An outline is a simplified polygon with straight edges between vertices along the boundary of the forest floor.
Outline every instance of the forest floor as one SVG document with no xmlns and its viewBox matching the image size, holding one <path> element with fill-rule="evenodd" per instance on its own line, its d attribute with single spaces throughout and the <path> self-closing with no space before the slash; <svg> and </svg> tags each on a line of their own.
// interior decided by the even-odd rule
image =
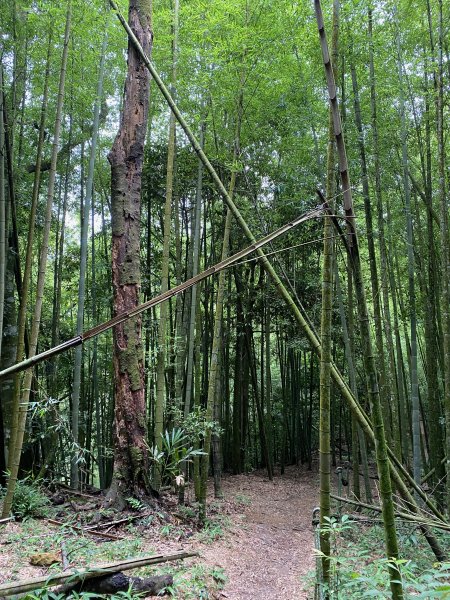
<svg viewBox="0 0 450 600">
<path fill-rule="evenodd" d="M 303 600 L 309 597 L 304 588 L 304 576 L 314 568 L 312 511 L 317 502 L 317 474 L 303 468 L 289 467 L 283 476 L 276 475 L 271 482 L 263 472 L 223 477 L 224 499 L 215 500 L 210 492 L 207 526 L 200 530 L 195 526 L 195 507 L 178 507 L 174 496 L 168 494 L 157 507 L 149 511 L 142 507 L 143 516 L 129 513 L 134 520 L 127 524 L 103 530 L 117 536 L 117 540 L 106 540 L 66 527 L 51 526 L 46 519 L 31 519 L 21 522 L 11 522 L 0 526 L 0 583 L 50 574 L 62 570 L 61 563 L 45 568 L 30 565 L 30 556 L 42 552 L 58 552 L 63 544 L 71 567 L 91 566 L 144 554 L 165 553 L 181 550 L 199 552 L 199 557 L 161 566 L 156 572 L 174 574 L 174 597 L 184 600 L 204 599 L 257 600 Z M 84 527 L 99 513 L 94 497 L 66 497 L 63 506 L 52 508 L 51 518 Z M 107 512 L 100 517 L 104 523 L 122 517 Z M 127 574 L 148 575 L 156 571 L 145 568 Z"/>
<path fill-rule="evenodd" d="M 223 484 L 225 496 L 233 497 L 244 503 L 242 511 L 234 513 L 229 534 L 212 546 L 200 550 L 205 561 L 223 568 L 228 580 L 222 593 L 232 600 L 256 599 L 275 600 L 300 600 L 308 598 L 304 588 L 303 578 L 314 566 L 312 512 L 317 503 L 317 476 L 306 469 L 288 468 L 283 476 L 275 476 L 271 483 L 262 472 L 225 478 Z"/>
</svg>

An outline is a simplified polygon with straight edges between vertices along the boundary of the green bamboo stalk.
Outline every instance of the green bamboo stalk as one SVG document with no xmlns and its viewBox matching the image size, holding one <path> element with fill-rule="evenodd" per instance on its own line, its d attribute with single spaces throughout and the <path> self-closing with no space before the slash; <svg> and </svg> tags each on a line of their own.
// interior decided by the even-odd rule
<svg viewBox="0 0 450 600">
<path fill-rule="evenodd" d="M 80 275 L 78 293 L 78 300 L 76 330 L 77 335 L 81 334 L 83 330 L 87 263 L 89 218 L 93 192 L 93 184 L 95 160 L 99 127 L 99 121 L 103 90 L 104 67 L 107 44 L 107 35 L 105 32 L 101 50 L 96 98 L 94 106 L 93 125 L 85 199 L 83 209 L 83 215 L 80 246 L 81 250 L 80 261 Z M 74 444 L 78 445 L 79 437 L 79 415 L 82 360 L 82 345 L 76 347 L 74 364 L 72 401 L 71 428 Z M 78 452 L 76 447 L 71 456 L 71 487 L 78 488 Z"/>
<path fill-rule="evenodd" d="M 0 61 L 0 356 L 2 347 L 5 294 L 6 255 L 6 215 L 5 192 L 5 142 L 4 127 L 3 104 L 4 95 L 3 92 L 3 67 Z"/>
<path fill-rule="evenodd" d="M 369 7 L 368 15 L 369 59 L 371 110 L 371 126 L 373 137 L 373 149 L 375 184 L 375 194 L 377 209 L 377 220 L 380 263 L 380 279 L 383 301 L 384 325 L 385 336 L 388 349 L 388 374 L 391 380 L 390 386 L 392 394 L 395 389 L 396 365 L 392 333 L 389 291 L 389 278 L 384 217 L 380 155 L 376 95 L 376 86 L 374 60 L 372 17 L 372 11 Z M 403 386 L 399 385 L 397 389 L 397 397 L 393 401 L 404 405 L 403 390 Z M 393 411 L 393 427 L 399 429 L 398 418 L 398 410 Z"/>
<path fill-rule="evenodd" d="M 443 38 L 444 34 L 443 11 L 443 5 L 442 0 L 438 0 L 439 19 L 438 32 L 438 58 L 437 97 L 437 127 L 438 149 L 439 189 L 441 234 L 441 254 L 442 265 L 441 270 L 442 284 L 441 293 L 443 341 L 444 349 L 444 407 L 446 427 L 445 453 L 447 457 L 446 464 L 446 502 L 448 515 L 450 512 L 450 240 L 448 210 L 448 202 L 446 186 L 446 156 L 444 138 L 444 94 L 443 71 Z"/>
<path fill-rule="evenodd" d="M 184 414 L 185 418 L 189 414 L 192 401 L 192 395 L 196 399 L 195 393 L 193 394 L 194 366 L 194 347 L 196 339 L 196 321 L 198 306 L 197 291 L 197 286 L 193 286 L 190 298 L 188 336 L 186 375 L 186 383 L 184 407 Z M 194 277 L 198 273 L 199 267 L 200 240 L 203 186 L 203 163 L 198 159 L 197 180 L 195 203 L 195 208 L 193 212 L 191 224 L 192 256 L 192 274 Z M 205 133 L 205 122 L 203 116 L 200 126 L 200 145 L 203 149 Z"/>
<path fill-rule="evenodd" d="M 331 545 L 329 524 L 331 513 L 330 503 L 331 473 L 330 449 L 331 385 L 332 334 L 333 286 L 334 240 L 334 229 L 331 216 L 326 216 L 324 223 L 324 230 L 322 280 L 321 344 L 320 365 L 320 398 L 319 421 L 319 463 L 320 485 L 319 499 L 320 513 L 320 547 L 322 554 L 322 582 L 324 586 L 324 596 L 327 600 L 330 595 L 330 565 Z M 333 126 L 333 115 L 330 107 L 329 113 L 327 161 L 326 176 L 326 196 L 328 200 L 335 196 L 335 146 Z M 333 69 L 335 72 L 338 58 L 339 11 L 340 7 L 339 0 L 334 0 L 333 5 L 331 53 Z"/>
<path fill-rule="evenodd" d="M 22 281 L 22 287 L 19 306 L 16 360 L 21 361 L 23 357 L 25 349 L 25 342 L 26 320 L 29 291 L 31 279 L 35 225 L 39 194 L 41 171 L 42 155 L 44 142 L 46 115 L 47 111 L 48 93 L 50 66 L 52 43 L 52 29 L 49 34 L 48 46 L 44 79 L 44 85 L 39 127 L 39 135 L 36 153 L 36 166 L 33 184 L 28 230 L 24 271 Z M 13 411 L 11 422 L 11 434 L 9 444 L 9 468 L 11 468 L 10 460 L 13 455 L 17 436 L 21 383 L 20 376 L 14 377 L 14 388 Z"/>
<path fill-rule="evenodd" d="M 49 176 L 46 210 L 45 215 L 44 229 L 41 246 L 36 297 L 30 340 L 29 356 L 33 356 L 36 351 L 40 325 L 43 301 L 48 248 L 51 223 L 58 150 L 61 126 L 67 61 L 71 24 L 71 0 L 68 0 L 62 58 L 61 65 L 54 135 Z M 11 510 L 18 475 L 30 394 L 33 371 L 29 369 L 25 374 L 22 399 L 18 407 L 17 430 L 14 447 L 12 449 L 10 460 L 10 473 L 3 508 L 3 516 L 8 517 Z"/>
<path fill-rule="evenodd" d="M 169 260 L 171 229 L 172 207 L 174 187 L 176 151 L 176 119 L 171 111 L 169 119 L 169 128 L 167 162 L 166 189 L 163 230 L 163 246 L 161 280 L 161 293 L 169 289 Z M 162 303 L 160 309 L 156 366 L 156 388 L 154 430 L 154 441 L 158 449 L 161 450 L 164 421 L 165 397 L 166 384 L 165 377 L 166 336 L 168 309 L 168 303 Z M 173 6 L 172 41 L 172 62 L 171 89 L 172 95 L 176 96 L 178 47 L 179 13 L 179 0 L 175 0 Z M 158 490 L 161 484 L 161 472 L 156 468 L 153 474 L 153 486 Z"/>
<path fill-rule="evenodd" d="M 368 383 L 368 391 L 371 405 L 374 428 L 377 467 L 380 480 L 380 491 L 382 502 L 385 536 L 386 554 L 389 561 L 389 573 L 392 598 L 396 600 L 403 598 L 403 588 L 399 568 L 394 562 L 399 556 L 397 536 L 394 515 L 394 506 L 392 496 L 389 462 L 378 383 L 377 371 L 372 346 L 370 325 L 359 253 L 351 186 L 344 139 L 341 123 L 333 71 L 330 58 L 321 8 L 320 0 L 315 0 L 314 4 L 327 83 L 330 105 L 333 115 L 333 122 L 337 148 L 345 213 L 347 217 L 348 239 L 348 246 L 353 269 L 365 369 Z"/>
<path fill-rule="evenodd" d="M 403 81 L 403 69 L 399 27 L 395 8 L 395 13 L 397 57 L 397 63 L 399 83 L 399 96 L 401 131 L 401 140 L 404 196 L 405 204 L 407 242 L 409 305 L 410 333 L 410 375 L 412 416 L 413 464 L 414 480 L 419 483 L 421 478 L 420 418 L 418 380 L 417 329 L 415 278 L 415 269 L 414 246 L 410 188 L 407 143 L 407 130 Z"/>
</svg>

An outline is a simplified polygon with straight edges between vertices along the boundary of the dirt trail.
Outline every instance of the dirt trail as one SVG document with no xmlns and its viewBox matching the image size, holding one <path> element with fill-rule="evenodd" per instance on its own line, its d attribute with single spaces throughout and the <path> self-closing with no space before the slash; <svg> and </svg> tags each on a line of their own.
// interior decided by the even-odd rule
<svg viewBox="0 0 450 600">
<path fill-rule="evenodd" d="M 304 600 L 309 597 L 303 589 L 302 577 L 314 567 L 312 519 L 312 511 L 317 502 L 317 475 L 302 469 L 289 468 L 283 477 L 276 476 L 272 483 L 261 473 L 228 477 L 223 480 L 223 489 L 226 496 L 242 503 L 242 512 L 231 515 L 233 525 L 229 534 L 209 547 L 202 546 L 201 551 L 204 562 L 224 568 L 228 581 L 221 596 L 233 600 Z"/>
</svg>

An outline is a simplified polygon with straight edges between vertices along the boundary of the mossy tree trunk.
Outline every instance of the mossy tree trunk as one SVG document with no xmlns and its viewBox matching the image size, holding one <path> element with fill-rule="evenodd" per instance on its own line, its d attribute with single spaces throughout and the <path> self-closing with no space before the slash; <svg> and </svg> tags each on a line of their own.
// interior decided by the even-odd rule
<svg viewBox="0 0 450 600">
<path fill-rule="evenodd" d="M 111 165 L 111 200 L 113 309 L 115 315 L 133 308 L 139 304 L 140 280 L 140 227 L 142 166 L 148 114 L 150 76 L 133 43 L 128 44 L 128 68 L 119 130 L 108 158 Z M 114 451 L 114 473 L 108 499 L 119 504 L 124 492 L 138 494 L 148 491 L 148 455 L 145 443 L 147 428 L 143 366 L 143 350 L 141 340 L 141 320 L 138 316 L 119 325 L 114 329 L 114 358 L 115 407 L 113 433 Z M 129 25 L 147 54 L 150 53 L 152 40 L 151 23 L 151 0 L 129 0 Z"/>
</svg>

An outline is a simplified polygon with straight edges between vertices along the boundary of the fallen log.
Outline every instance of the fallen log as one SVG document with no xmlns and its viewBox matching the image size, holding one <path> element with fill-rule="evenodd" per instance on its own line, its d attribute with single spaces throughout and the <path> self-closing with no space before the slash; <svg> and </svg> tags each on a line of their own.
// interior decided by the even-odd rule
<svg viewBox="0 0 450 600">
<path fill-rule="evenodd" d="M 83 582 L 89 579 L 111 575 L 119 572 L 165 562 L 173 561 L 195 556 L 199 554 L 195 552 L 178 552 L 173 554 L 161 555 L 157 555 L 124 560 L 90 568 L 77 570 L 73 570 L 16 582 L 11 582 L 0 585 L 0 598 L 19 594 L 43 587 L 50 587 L 65 583 L 70 580 L 72 582 Z"/>
<path fill-rule="evenodd" d="M 54 592 L 58 594 L 63 594 L 87 592 L 98 594 L 115 594 L 128 591 L 131 587 L 134 593 L 144 593 L 150 596 L 161 595 L 164 589 L 173 585 L 173 579 L 172 575 L 161 575 L 143 578 L 139 577 L 129 577 L 120 572 L 112 575 L 107 575 L 93 578 L 83 582 L 69 583 L 59 587 Z"/>
</svg>

